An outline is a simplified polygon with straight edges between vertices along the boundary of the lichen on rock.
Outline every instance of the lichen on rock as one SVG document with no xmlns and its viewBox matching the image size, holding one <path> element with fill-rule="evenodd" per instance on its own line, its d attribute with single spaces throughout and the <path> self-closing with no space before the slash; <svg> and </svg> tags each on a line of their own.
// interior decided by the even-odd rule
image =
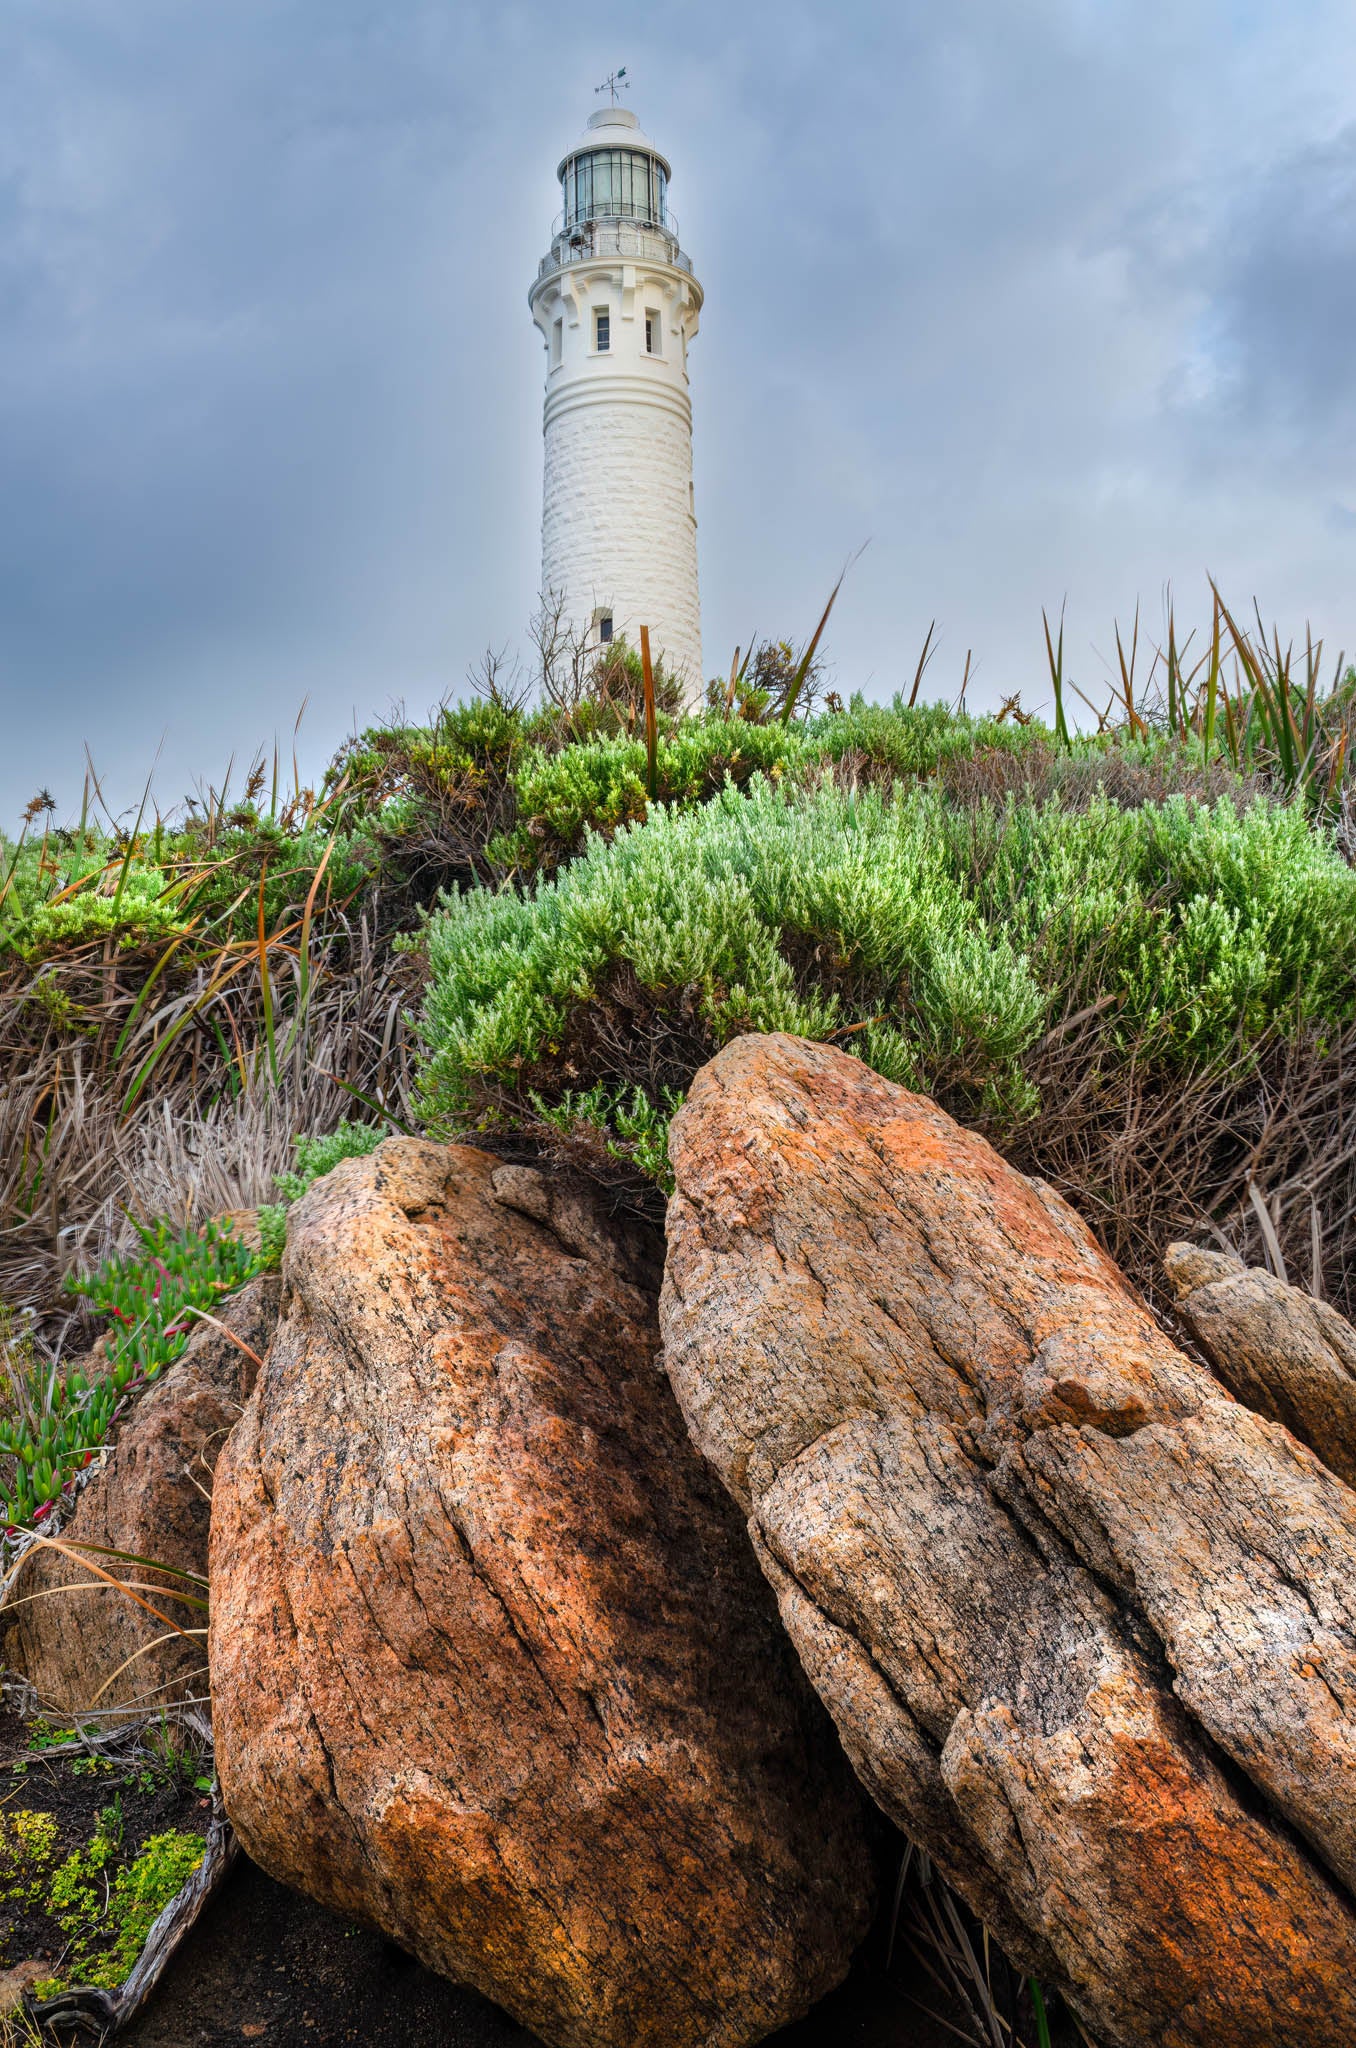
<svg viewBox="0 0 1356 2048">
<path fill-rule="evenodd" d="M 1230 1255 L 1185 1244 L 1169 1245 L 1164 1264 L 1178 1297 L 1179 1312 L 1225 1385 L 1247 1406 L 1283 1424 L 1349 1485 L 1356 1482 L 1356 1329 L 1326 1303 L 1262 1269 L 1248 1268 Z"/>
<path fill-rule="evenodd" d="M 390 1138 L 370 1158 L 346 1160 L 298 1202 L 290 1214 L 282 1319 L 254 1396 L 218 1468 L 213 1514 L 211 1655 L 218 1765 L 227 1809 L 249 1853 L 268 1870 L 331 1907 L 376 1925 L 437 1970 L 478 1987 L 559 2048 L 740 2048 L 804 2011 L 841 1978 L 868 1921 L 872 1880 L 860 1798 L 826 1715 L 798 1668 L 733 1506 L 690 1442 L 660 1363 L 650 1247 L 590 1201 L 471 1149 Z"/>
<path fill-rule="evenodd" d="M 735 1040 L 701 1071 L 675 1124 L 663 1319 L 667 1367 L 694 1436 L 742 1507 L 787 1627 L 863 1781 L 1025 1965 L 1060 1987 L 1098 2037 L 1121 2048 L 1333 2048 L 1356 2033 L 1356 1497 L 1282 1427 L 1242 1405 L 1171 1343 L 1071 1209 L 937 1109 L 834 1049 L 779 1035 Z"/>
</svg>

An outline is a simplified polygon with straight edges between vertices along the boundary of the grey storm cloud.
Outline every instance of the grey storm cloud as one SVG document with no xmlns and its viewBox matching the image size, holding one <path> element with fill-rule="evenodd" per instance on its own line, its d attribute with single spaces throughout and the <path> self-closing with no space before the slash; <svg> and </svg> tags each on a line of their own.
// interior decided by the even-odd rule
<svg viewBox="0 0 1356 2048">
<path fill-rule="evenodd" d="M 1214 304 L 1219 349 L 1235 416 L 1286 431 L 1327 430 L 1329 457 L 1337 456 L 1354 487 L 1353 460 L 1356 456 L 1356 120 L 1335 137 L 1296 152 L 1257 180 L 1229 219 Z"/>
<path fill-rule="evenodd" d="M 610 0 L 581 17 L 534 1 L 484 7 L 419 0 L 9 0 L 0 34 L 0 826 L 40 783 L 77 805 L 86 741 L 115 805 L 134 801 L 153 757 L 162 802 L 290 731 L 304 698 L 300 759 L 313 774 L 352 724 L 453 691 L 487 643 L 522 642 L 537 580 L 542 357 L 524 297 L 559 200 L 552 175 L 607 69 L 627 63 L 639 113 L 674 162 L 673 200 L 708 297 L 692 364 L 705 640 L 713 669 L 753 632 L 804 635 L 844 559 L 866 540 L 834 615 L 832 654 L 839 688 L 886 695 L 908 677 L 930 618 L 941 625 L 938 687 L 953 690 L 973 649 L 973 703 L 1019 688 L 1041 700 L 1040 609 L 1067 596 L 1074 663 L 1093 680 L 1113 615 L 1155 614 L 1165 582 L 1198 609 L 1207 570 L 1247 604 L 1355 645 L 1356 441 L 1356 20 L 1345 0 L 1296 0 L 1284 10 L 1218 0 L 968 0 L 964 7 L 701 1 L 652 19 Z"/>
</svg>

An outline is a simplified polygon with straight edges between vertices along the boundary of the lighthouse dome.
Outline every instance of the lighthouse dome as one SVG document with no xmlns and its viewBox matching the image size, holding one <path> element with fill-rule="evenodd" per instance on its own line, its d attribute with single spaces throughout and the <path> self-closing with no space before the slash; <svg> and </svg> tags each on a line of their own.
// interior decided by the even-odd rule
<svg viewBox="0 0 1356 2048">
<path fill-rule="evenodd" d="M 598 219 L 623 218 L 663 225 L 667 222 L 667 190 L 671 165 L 641 129 L 634 113 L 626 107 L 610 106 L 593 113 L 579 143 L 562 160 L 558 168 L 563 198 L 565 229 Z"/>
</svg>

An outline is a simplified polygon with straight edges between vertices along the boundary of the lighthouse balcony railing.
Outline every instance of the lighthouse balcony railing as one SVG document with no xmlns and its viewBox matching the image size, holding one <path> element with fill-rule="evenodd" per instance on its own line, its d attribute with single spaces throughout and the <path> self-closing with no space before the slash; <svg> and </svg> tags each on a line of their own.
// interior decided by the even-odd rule
<svg viewBox="0 0 1356 2048">
<path fill-rule="evenodd" d="M 622 260 L 659 261 L 692 273 L 691 259 L 680 249 L 677 222 L 670 214 L 663 221 L 619 216 L 567 223 L 562 214 L 553 225 L 551 251 L 539 264 L 539 277 L 572 263 L 610 257 Z"/>
</svg>

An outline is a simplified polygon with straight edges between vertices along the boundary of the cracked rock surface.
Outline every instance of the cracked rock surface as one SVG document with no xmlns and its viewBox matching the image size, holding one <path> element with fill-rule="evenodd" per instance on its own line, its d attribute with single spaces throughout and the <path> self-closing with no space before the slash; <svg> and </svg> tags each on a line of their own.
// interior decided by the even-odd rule
<svg viewBox="0 0 1356 2048">
<path fill-rule="evenodd" d="M 1348 1484 L 1356 1483 L 1356 1329 L 1330 1306 L 1262 1269 L 1247 1267 L 1229 1255 L 1184 1244 L 1169 1245 L 1164 1264 L 1178 1296 L 1179 1312 L 1227 1387 L 1246 1405 L 1286 1426 Z"/>
<path fill-rule="evenodd" d="M 1119 2048 L 1339 2048 L 1356 2030 L 1356 1497 L 1278 1422 L 1243 1405 L 1169 1341 L 1067 1203 L 1011 1170 L 983 1140 L 838 1050 L 776 1035 L 735 1040 L 699 1073 L 673 1128 L 674 1197 L 661 1314 L 668 1370 L 694 1436 L 741 1506 L 788 1629 L 864 1783 L 1028 1968 L 1059 1984 L 1090 2030 Z"/>
<path fill-rule="evenodd" d="M 433 1968 L 483 1991 L 558 2048 L 736 2048 L 798 2015 L 840 1980 L 868 1921 L 870 1879 L 860 1797 L 824 1712 L 800 1672 L 733 1505 L 691 1445 L 661 1366 L 647 1246 L 538 1174 L 468 1149 L 393 1138 L 320 1180 L 290 1212 L 282 1319 L 255 1394 L 219 1465 L 213 1502 L 211 1655 L 218 1765 L 227 1809 L 251 1857 L 320 1902 L 377 1926 Z"/>
</svg>

